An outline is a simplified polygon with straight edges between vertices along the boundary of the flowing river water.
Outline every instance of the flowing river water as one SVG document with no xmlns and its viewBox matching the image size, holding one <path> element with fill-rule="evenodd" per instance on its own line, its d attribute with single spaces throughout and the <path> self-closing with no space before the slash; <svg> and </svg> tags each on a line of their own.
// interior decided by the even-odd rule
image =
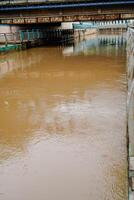
<svg viewBox="0 0 134 200">
<path fill-rule="evenodd" d="M 0 200 L 127 200 L 127 164 L 126 131 L 126 51 L 122 36 L 114 35 L 99 35 L 84 40 L 67 47 L 40 47 L 18 52 L 11 52 L 6 54 L 0 55 Z"/>
</svg>

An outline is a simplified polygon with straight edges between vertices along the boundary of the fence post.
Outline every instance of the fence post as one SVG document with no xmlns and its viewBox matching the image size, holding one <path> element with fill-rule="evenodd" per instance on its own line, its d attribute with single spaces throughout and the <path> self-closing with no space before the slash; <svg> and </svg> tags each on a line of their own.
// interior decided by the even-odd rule
<svg viewBox="0 0 134 200">
<path fill-rule="evenodd" d="M 30 40 L 30 33 L 27 29 L 27 39 L 29 43 Z"/>
<path fill-rule="evenodd" d="M 16 43 L 16 33 L 13 33 L 13 38 L 15 45 Z"/>
<path fill-rule="evenodd" d="M 35 36 L 34 29 L 32 29 L 33 41 L 35 38 Z"/>
<path fill-rule="evenodd" d="M 22 43 L 24 39 L 24 35 L 23 31 L 20 31 L 20 39 Z"/>
<path fill-rule="evenodd" d="M 8 44 L 7 34 L 5 33 L 4 32 L 5 42 L 5 46 L 9 45 Z"/>
<path fill-rule="evenodd" d="M 39 29 L 37 29 L 37 39 L 41 38 L 40 37 L 39 33 Z"/>
</svg>

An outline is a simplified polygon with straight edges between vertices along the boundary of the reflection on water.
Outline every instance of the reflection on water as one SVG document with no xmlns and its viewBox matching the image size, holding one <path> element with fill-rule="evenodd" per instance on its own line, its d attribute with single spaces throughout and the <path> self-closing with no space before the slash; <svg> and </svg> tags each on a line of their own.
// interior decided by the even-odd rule
<svg viewBox="0 0 134 200">
<path fill-rule="evenodd" d="M 5 55 L 1 55 L 0 70 L 0 166 L 0 200 L 52 200 L 99 200 L 127 200 L 127 183 L 126 179 L 127 175 L 126 150 L 125 103 L 126 94 L 125 87 L 126 82 L 125 77 L 125 47 L 123 46 L 119 49 L 118 45 L 101 45 L 96 38 L 75 43 L 74 47 L 64 48 L 56 47 L 38 48 L 25 51 L 10 53 Z"/>
<path fill-rule="evenodd" d="M 119 45 L 120 46 L 124 46 L 124 48 L 121 49 L 121 51 L 123 50 L 124 52 L 125 46 L 126 41 L 125 38 L 125 34 L 119 35 L 111 34 L 113 35 L 105 35 L 102 34 L 98 35 L 94 35 L 90 36 L 90 40 L 89 38 L 85 38 L 84 40 L 80 41 L 77 39 L 75 42 L 74 46 L 66 48 L 63 50 L 63 54 L 67 56 L 68 55 L 74 55 L 83 54 L 88 56 L 91 55 L 98 55 L 111 56 L 111 54 L 117 56 L 122 53 L 118 50 Z M 113 49 L 113 44 L 116 47 L 114 48 Z M 104 47 L 106 48 L 103 48 Z"/>
</svg>

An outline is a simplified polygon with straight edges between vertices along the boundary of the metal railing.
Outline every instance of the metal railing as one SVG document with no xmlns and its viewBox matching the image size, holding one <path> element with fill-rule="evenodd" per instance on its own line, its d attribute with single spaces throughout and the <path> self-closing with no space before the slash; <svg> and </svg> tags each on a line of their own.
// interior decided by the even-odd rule
<svg viewBox="0 0 134 200">
<path fill-rule="evenodd" d="M 27 30 L 21 31 L 23 30 L 13 33 L 0 33 L 0 44 L 4 44 L 6 45 L 11 44 L 15 44 L 24 42 L 28 42 L 40 39 L 42 38 L 42 32 L 40 30 L 36 29 L 37 30 Z"/>
</svg>

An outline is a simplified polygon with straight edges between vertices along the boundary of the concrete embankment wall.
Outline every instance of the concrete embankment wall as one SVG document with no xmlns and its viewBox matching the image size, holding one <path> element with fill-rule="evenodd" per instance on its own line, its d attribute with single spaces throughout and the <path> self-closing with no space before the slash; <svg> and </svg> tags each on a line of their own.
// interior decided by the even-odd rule
<svg viewBox="0 0 134 200">
<path fill-rule="evenodd" d="M 11 25 L 0 25 L 0 33 L 7 33 L 16 32 L 20 29 L 19 26 Z"/>
<path fill-rule="evenodd" d="M 87 36 L 92 35 L 97 33 L 97 30 L 93 28 L 94 29 L 85 29 L 81 30 L 81 29 L 76 30 L 78 29 L 74 30 L 74 37 L 77 38 L 83 38 Z"/>
<path fill-rule="evenodd" d="M 129 146 L 128 151 L 129 165 L 129 200 L 134 200 L 134 29 L 130 28 L 128 28 L 127 37 L 127 69 L 128 87 L 127 105 L 128 129 L 128 148 Z"/>
<path fill-rule="evenodd" d="M 129 142 L 129 155 L 130 157 L 134 157 L 134 29 L 129 28 L 128 30 L 127 37 L 127 62 L 128 66 L 127 70 L 128 84 L 128 93 L 127 104 L 128 120 L 128 124 Z"/>
</svg>

